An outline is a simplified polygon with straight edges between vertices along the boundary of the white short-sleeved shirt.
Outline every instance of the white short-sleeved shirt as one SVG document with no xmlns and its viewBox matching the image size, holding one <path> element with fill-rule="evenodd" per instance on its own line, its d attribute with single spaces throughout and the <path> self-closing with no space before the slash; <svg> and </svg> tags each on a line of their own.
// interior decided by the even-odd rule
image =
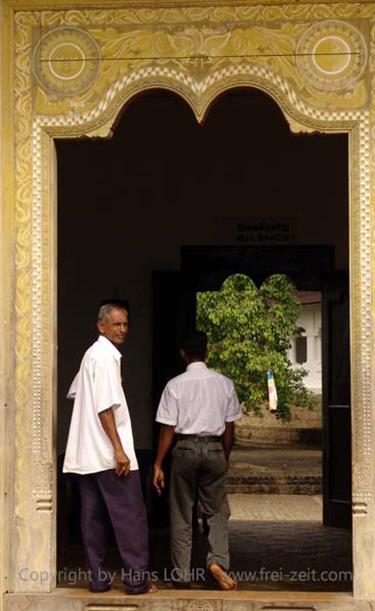
<svg viewBox="0 0 375 611">
<path fill-rule="evenodd" d="M 225 431 L 225 422 L 233 422 L 242 416 L 238 398 L 232 381 L 223 375 L 207 367 L 203 361 L 190 363 L 187 367 L 186 372 L 170 380 L 167 384 L 162 394 L 156 416 L 156 421 L 165 424 L 175 426 L 175 432 L 182 434 L 208 435 L 219 436 Z"/>
<path fill-rule="evenodd" d="M 116 426 L 123 448 L 130 461 L 130 470 L 138 470 L 138 465 L 135 453 L 132 430 L 129 412 L 124 392 L 122 387 L 120 366 L 121 354 L 114 345 L 105 336 L 100 336 L 96 342 L 87 350 L 82 360 L 80 369 L 73 381 L 67 396 L 74 399 L 74 404 L 63 467 L 63 471 L 84 474 L 93 473 L 115 468 L 116 464 L 112 443 L 103 428 L 98 415 L 100 412 L 112 407 Z"/>
</svg>

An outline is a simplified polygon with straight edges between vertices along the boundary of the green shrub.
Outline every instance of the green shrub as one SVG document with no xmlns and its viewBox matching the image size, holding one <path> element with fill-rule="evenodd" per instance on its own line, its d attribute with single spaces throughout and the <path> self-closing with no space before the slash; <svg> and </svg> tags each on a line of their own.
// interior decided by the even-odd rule
<svg viewBox="0 0 375 611">
<path fill-rule="evenodd" d="M 208 335 L 209 351 L 207 364 L 231 378 L 235 384 L 239 398 L 247 410 L 260 414 L 260 404 L 268 398 L 266 371 L 271 370 L 274 376 L 278 397 L 277 416 L 285 419 L 289 418 L 291 404 L 307 406 L 311 400 L 311 395 L 302 382 L 307 372 L 303 369 L 294 370 L 286 353 L 290 345 L 290 337 L 296 332 L 296 324 L 301 306 L 292 284 L 286 276 L 278 274 L 272 276 L 258 289 L 250 278 L 242 274 L 235 274 L 225 280 L 220 291 L 197 293 L 197 328 L 205 331 Z"/>
</svg>

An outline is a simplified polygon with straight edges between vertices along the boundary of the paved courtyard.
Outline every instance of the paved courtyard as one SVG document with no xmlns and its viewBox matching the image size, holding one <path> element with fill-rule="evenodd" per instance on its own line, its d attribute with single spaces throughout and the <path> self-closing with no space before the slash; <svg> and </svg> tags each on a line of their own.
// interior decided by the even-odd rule
<svg viewBox="0 0 375 611">
<path fill-rule="evenodd" d="M 330 528 L 322 526 L 322 500 L 320 496 L 293 495 L 263 495 L 229 494 L 231 513 L 230 530 L 231 568 L 239 583 L 239 589 L 254 590 L 351 591 L 351 534 L 349 530 L 337 528 Z M 156 576 L 167 578 L 164 582 L 159 582 L 159 588 L 167 587 L 170 574 L 168 530 L 163 529 L 151 531 L 151 564 Z M 216 586 L 207 579 L 204 572 L 207 537 L 201 532 L 197 532 L 194 538 L 193 564 L 196 580 L 193 587 L 204 589 Z"/>
<path fill-rule="evenodd" d="M 237 493 L 233 493 L 229 495 L 229 500 L 231 515 L 230 522 L 243 521 L 252 521 L 273 522 L 277 521 L 286 522 L 290 521 L 295 522 L 303 521 L 322 522 L 322 497 L 319 495 L 307 496 L 309 495 L 281 495 L 259 494 L 253 495 Z"/>
<path fill-rule="evenodd" d="M 321 466 L 321 451 L 309 448 L 266 447 L 234 448 L 231 470 L 237 481 L 229 495 L 229 502 L 231 511 L 230 528 L 231 569 L 239 581 L 239 590 L 270 591 L 302 591 L 351 592 L 351 532 L 346 529 L 326 527 L 322 525 L 322 498 L 319 493 L 291 494 L 290 478 L 296 478 L 297 483 L 314 477 L 314 488 L 320 492 Z M 151 575 L 161 590 L 170 589 L 171 567 L 169 557 L 169 531 L 166 523 L 162 526 L 152 525 L 150 531 Z M 84 579 L 73 579 L 80 567 L 84 567 L 82 548 L 76 537 L 74 543 L 65 548 L 60 544 L 59 571 L 59 586 L 86 587 Z M 205 560 L 208 544 L 202 527 L 195 533 L 192 565 L 194 572 L 194 590 L 216 588 L 208 579 L 205 570 Z M 116 549 L 112 548 L 107 559 L 107 567 L 114 573 L 116 586 L 121 588 L 121 577 L 118 570 L 120 563 Z M 290 493 L 266 494 L 259 491 L 268 488 L 272 479 L 272 487 Z M 162 516 L 167 517 L 168 507 L 166 502 L 162 507 Z M 256 474 L 259 479 L 249 483 L 249 477 Z M 249 493 L 247 488 L 255 489 L 258 493 Z M 245 481 L 247 494 L 242 492 Z M 66 577 L 70 569 L 73 578 Z M 77 518 L 73 523 L 78 527 Z"/>
</svg>

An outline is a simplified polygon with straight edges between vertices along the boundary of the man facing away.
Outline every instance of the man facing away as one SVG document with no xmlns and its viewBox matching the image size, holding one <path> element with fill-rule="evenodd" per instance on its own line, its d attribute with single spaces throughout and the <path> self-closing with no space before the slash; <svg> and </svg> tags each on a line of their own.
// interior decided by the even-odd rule
<svg viewBox="0 0 375 611">
<path fill-rule="evenodd" d="M 148 530 L 146 512 L 141 487 L 137 461 L 134 449 L 131 421 L 121 381 L 120 364 L 121 355 L 118 348 L 125 340 L 128 330 L 128 311 L 115 303 L 103 305 L 99 310 L 97 324 L 99 338 L 85 353 L 79 370 L 69 390 L 68 398 L 74 398 L 74 404 L 64 462 L 63 471 L 78 474 L 81 502 L 81 526 L 85 555 L 89 570 L 91 592 L 103 592 L 109 590 L 113 579 L 103 568 L 108 538 L 109 520 L 112 525 L 123 566 L 122 577 L 126 592 L 130 594 L 139 594 L 156 591 L 156 587 L 148 582 Z"/>
<path fill-rule="evenodd" d="M 185 340 L 181 348 L 181 356 L 187 367 L 186 372 L 169 381 L 162 394 L 157 412 L 156 419 L 161 425 L 154 468 L 153 483 L 159 495 L 165 486 L 165 480 L 162 468 L 163 460 L 176 437 L 176 444 L 173 450 L 170 486 L 171 557 L 173 567 L 172 576 L 176 587 L 189 587 L 191 579 L 190 567 L 192 542 L 192 508 L 197 494 L 208 523 L 209 530 L 208 539 L 210 550 L 207 557 L 208 570 L 221 589 L 230 590 L 236 588 L 236 581 L 228 575 L 229 563 L 228 523 L 229 509 L 225 485 L 225 479 L 233 439 L 234 421 L 241 416 L 240 406 L 233 383 L 230 379 L 208 368 L 204 362 L 207 354 L 207 338 L 204 332 L 196 332 Z"/>
</svg>

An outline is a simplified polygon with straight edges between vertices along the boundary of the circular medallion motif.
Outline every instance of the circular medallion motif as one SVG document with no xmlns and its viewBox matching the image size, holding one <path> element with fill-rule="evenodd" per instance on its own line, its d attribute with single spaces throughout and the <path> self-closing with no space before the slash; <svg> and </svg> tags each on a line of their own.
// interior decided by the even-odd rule
<svg viewBox="0 0 375 611">
<path fill-rule="evenodd" d="M 39 83 L 46 91 L 62 96 L 69 96 L 79 94 L 89 87 L 96 77 L 100 62 L 100 50 L 94 38 L 87 32 L 78 28 L 65 26 L 54 29 L 42 36 L 34 48 L 33 57 L 33 72 Z"/>
<path fill-rule="evenodd" d="M 298 70 L 305 80 L 315 88 L 325 90 L 338 90 L 351 88 L 361 78 L 367 62 L 367 49 L 365 41 L 361 33 L 353 25 L 337 20 L 327 20 L 315 24 L 308 28 L 298 42 L 296 52 L 296 59 Z"/>
</svg>

